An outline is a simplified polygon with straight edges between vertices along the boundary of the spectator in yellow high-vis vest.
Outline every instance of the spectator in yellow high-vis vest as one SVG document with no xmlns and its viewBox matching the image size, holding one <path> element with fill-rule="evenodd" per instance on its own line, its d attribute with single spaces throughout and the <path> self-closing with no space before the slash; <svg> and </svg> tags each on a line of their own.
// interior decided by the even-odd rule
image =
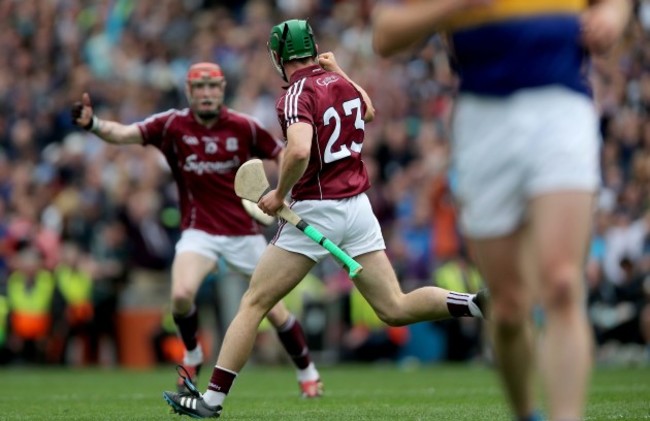
<svg viewBox="0 0 650 421">
<path fill-rule="evenodd" d="M 83 257 L 77 245 L 72 243 L 66 243 L 63 247 L 60 264 L 56 266 L 55 273 L 58 287 L 66 305 L 66 319 L 70 325 L 77 325 L 86 323 L 92 320 L 93 313 L 92 298 L 92 280 L 90 269 L 87 264 L 84 264 Z"/>
<path fill-rule="evenodd" d="M 10 312 L 10 323 L 12 335 L 10 346 L 15 353 L 29 361 L 39 362 L 43 360 L 46 341 L 52 323 L 51 310 L 55 287 L 55 282 L 53 274 L 47 270 L 42 268 L 42 257 L 37 249 L 29 245 L 17 253 L 14 269 L 9 276 L 7 286 L 7 296 Z"/>
<path fill-rule="evenodd" d="M 91 359 L 90 340 L 94 310 L 92 302 L 93 283 L 89 258 L 84 255 L 77 244 L 71 242 L 67 242 L 62 246 L 61 259 L 54 272 L 59 292 L 64 302 L 64 317 L 57 321 L 56 332 L 59 346 L 57 359 L 61 362 L 79 365 L 89 363 Z M 77 349 L 74 353 L 69 352 L 70 349 Z M 80 349 L 73 348 L 77 345 Z"/>
</svg>

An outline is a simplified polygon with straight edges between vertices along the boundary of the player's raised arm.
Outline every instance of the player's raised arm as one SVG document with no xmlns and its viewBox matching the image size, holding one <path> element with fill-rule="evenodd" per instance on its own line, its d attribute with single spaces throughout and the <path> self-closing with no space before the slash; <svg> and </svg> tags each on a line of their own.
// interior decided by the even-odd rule
<svg viewBox="0 0 650 421">
<path fill-rule="evenodd" d="M 84 93 L 81 101 L 74 103 L 71 109 L 71 115 L 74 124 L 87 130 L 92 132 L 103 140 L 110 143 L 117 144 L 141 144 L 143 140 L 140 130 L 135 124 L 125 125 L 117 122 L 104 120 L 99 119 L 94 113 L 88 93 Z"/>
<path fill-rule="evenodd" d="M 387 57 L 396 53 L 421 41 L 438 30 L 441 22 L 452 15 L 469 7 L 483 6 L 491 3 L 493 0 L 430 0 L 426 1 L 418 1 L 403 5 L 397 5 L 389 4 L 377 6 L 372 14 L 372 43 L 374 51 L 383 57 Z"/>
<path fill-rule="evenodd" d="M 363 118 L 364 122 L 370 122 L 374 119 L 375 113 L 375 109 L 369 96 L 365 90 L 348 76 L 341 68 L 336 61 L 334 53 L 330 52 L 326 52 L 318 55 L 318 64 L 325 70 L 337 73 L 353 85 L 358 90 L 362 97 L 367 108 Z"/>
</svg>

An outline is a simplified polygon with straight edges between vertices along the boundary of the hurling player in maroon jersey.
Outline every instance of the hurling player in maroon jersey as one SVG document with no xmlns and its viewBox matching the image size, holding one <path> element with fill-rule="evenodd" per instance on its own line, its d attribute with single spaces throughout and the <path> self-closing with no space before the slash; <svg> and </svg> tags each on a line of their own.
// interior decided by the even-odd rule
<svg viewBox="0 0 650 421">
<path fill-rule="evenodd" d="M 290 20 L 273 27 L 269 43 L 269 50 L 275 67 L 288 85 L 286 92 L 276 103 L 279 120 L 287 140 L 287 146 L 281 165 L 278 186 L 261 198 L 258 204 L 267 214 L 274 215 L 283 204 L 286 196 L 291 193 L 292 207 L 302 218 L 358 260 L 364 269 L 354 281 L 356 286 L 384 322 L 394 326 L 453 317 L 482 317 L 483 297 L 457 293 L 434 287 L 425 287 L 404 295 L 386 253 L 381 230 L 365 192 L 370 186 L 366 169 L 360 155 L 364 139 L 364 124 L 374 118 L 374 108 L 366 92 L 349 78 L 338 66 L 331 52 L 318 56 L 311 28 L 305 20 Z M 291 225 L 284 223 L 280 227 L 273 241 L 266 249 L 254 273 L 237 315 L 227 331 L 218 360 L 206 392 L 181 394 L 165 391 L 164 397 L 175 412 L 196 417 L 214 417 L 220 414 L 224 400 L 235 378 L 246 362 L 253 346 L 257 328 L 267 311 L 296 286 L 315 264 L 328 256 L 328 252 Z"/>
<path fill-rule="evenodd" d="M 99 119 L 93 112 L 89 95 L 84 93 L 81 101 L 72 107 L 73 121 L 109 143 L 152 145 L 163 153 L 171 169 L 179 191 L 182 235 L 176 246 L 176 252 L 172 267 L 171 304 L 175 322 L 186 349 L 183 363 L 193 382 L 203 361 L 202 349 L 197 341 L 198 317 L 195 304 L 195 295 L 206 276 L 215 269 L 220 256 L 236 271 L 250 277 L 267 243 L 258 225 L 245 210 L 234 191 L 234 177 L 240 165 L 253 157 L 279 160 L 284 146 L 251 117 L 227 108 L 223 103 L 226 82 L 219 65 L 211 63 L 197 63 L 190 67 L 186 80 L 186 94 L 191 108 L 169 110 L 149 117 L 143 121 L 128 125 Z M 320 396 L 320 383 L 319 374 L 310 358 L 302 326 L 280 301 L 266 316 L 277 330 L 280 340 L 296 366 L 301 393 L 305 397 Z M 178 390 L 187 390 L 183 377 L 179 377 Z"/>
</svg>

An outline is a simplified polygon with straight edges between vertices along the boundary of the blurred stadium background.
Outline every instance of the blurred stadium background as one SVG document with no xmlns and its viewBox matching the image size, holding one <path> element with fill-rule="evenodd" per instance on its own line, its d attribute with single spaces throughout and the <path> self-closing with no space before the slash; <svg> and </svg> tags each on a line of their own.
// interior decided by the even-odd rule
<svg viewBox="0 0 650 421">
<path fill-rule="evenodd" d="M 130 123 L 167 109 L 186 107 L 182 81 L 189 65 L 200 60 L 220 63 L 228 78 L 226 105 L 257 117 L 270 130 L 280 136 L 273 103 L 283 87 L 268 58 L 266 43 L 271 25 L 289 17 L 309 18 L 322 51 L 334 51 L 341 66 L 371 94 L 378 112 L 376 121 L 368 125 L 364 153 L 373 184 L 369 194 L 385 234 L 390 256 L 405 289 L 433 283 L 452 289 L 474 291 L 482 284 L 473 272 L 457 230 L 449 189 L 454 179 L 447 174 L 448 124 L 456 82 L 441 39 L 435 36 L 418 49 L 390 60 L 382 60 L 371 52 L 369 19 L 373 1 L 258 0 L 242 1 L 177 0 L 1 0 L 0 5 L 0 366 L 47 365 L 147 368 L 178 361 L 180 348 L 168 310 L 169 270 L 178 228 L 175 187 L 163 159 L 154 148 L 110 146 L 71 125 L 69 107 L 87 90 L 100 117 Z M 623 45 L 609 56 L 592 61 L 591 76 L 601 113 L 603 180 L 586 274 L 590 294 L 588 303 L 596 337 L 598 363 L 650 364 L 650 1 L 637 2 L 637 13 Z M 334 364 L 345 361 L 437 362 L 451 360 L 489 362 L 489 348 L 482 339 L 482 327 L 475 319 L 388 329 L 378 321 L 334 262 L 325 262 L 289 298 L 290 306 L 300 314 L 317 361 Z M 224 328 L 232 316 L 245 285 L 224 267 L 206 281 L 200 295 L 203 342 L 214 357 Z M 284 363 L 273 334 L 262 326 L 254 364 Z M 11 292 L 10 279 L 30 285 L 44 272 L 56 279 L 53 289 L 29 288 L 26 297 Z"/>
</svg>

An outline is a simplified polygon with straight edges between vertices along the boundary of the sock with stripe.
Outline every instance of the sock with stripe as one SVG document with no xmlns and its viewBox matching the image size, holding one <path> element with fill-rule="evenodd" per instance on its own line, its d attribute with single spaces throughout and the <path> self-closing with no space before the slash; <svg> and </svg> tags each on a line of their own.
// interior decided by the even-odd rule
<svg viewBox="0 0 650 421">
<path fill-rule="evenodd" d="M 281 327 L 277 328 L 278 337 L 284 348 L 292 360 L 297 369 L 298 381 L 310 381 L 319 379 L 319 374 L 310 358 L 309 351 L 304 333 L 300 323 L 293 314 L 289 318 Z"/>
<path fill-rule="evenodd" d="M 451 291 L 448 294 L 446 299 L 447 307 L 451 316 L 456 318 L 463 317 L 480 317 L 475 304 L 471 302 L 475 294 L 460 293 Z"/>
<path fill-rule="evenodd" d="M 222 405 L 237 375 L 236 372 L 217 366 L 215 366 L 206 392 L 203 395 L 204 402 L 209 405 L 212 406 Z"/>
</svg>

